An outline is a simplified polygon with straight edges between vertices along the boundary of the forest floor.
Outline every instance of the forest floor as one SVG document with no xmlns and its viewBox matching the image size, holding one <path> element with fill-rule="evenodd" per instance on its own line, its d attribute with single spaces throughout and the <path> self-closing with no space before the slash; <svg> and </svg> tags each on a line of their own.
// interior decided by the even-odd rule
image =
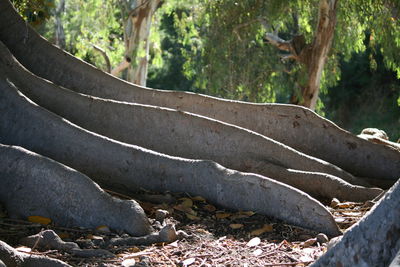
<svg viewBox="0 0 400 267">
<path fill-rule="evenodd" d="M 328 243 L 323 235 L 278 221 L 269 217 L 257 214 L 251 211 L 229 211 L 214 206 L 201 197 L 195 197 L 184 194 L 156 194 L 148 192 L 140 195 L 138 201 L 156 227 L 160 224 L 154 219 L 158 209 L 167 211 L 168 215 L 164 222 L 175 224 L 175 229 L 184 231 L 187 235 L 183 238 L 169 244 L 156 244 L 149 246 L 121 246 L 107 247 L 106 249 L 114 254 L 114 258 L 81 258 L 68 253 L 55 250 L 40 251 L 19 245 L 20 238 L 35 234 L 47 229 L 52 229 L 65 241 L 74 241 L 82 248 L 98 248 L 100 243 L 111 238 L 126 235 L 110 231 L 105 227 L 94 230 L 78 228 L 66 228 L 51 224 L 45 225 L 34 222 L 8 218 L 6 214 L 0 212 L 0 239 L 8 243 L 23 253 L 43 255 L 62 260 L 74 266 L 308 266 L 326 252 Z M 359 220 L 373 206 L 371 202 L 361 203 L 347 202 L 341 203 L 328 201 L 324 203 L 332 213 L 341 230 L 344 231 Z"/>
</svg>

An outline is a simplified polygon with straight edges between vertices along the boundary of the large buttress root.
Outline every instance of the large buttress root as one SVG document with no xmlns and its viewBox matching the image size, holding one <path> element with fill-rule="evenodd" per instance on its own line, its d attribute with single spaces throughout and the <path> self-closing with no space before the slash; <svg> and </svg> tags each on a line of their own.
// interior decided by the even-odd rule
<svg viewBox="0 0 400 267">
<path fill-rule="evenodd" d="M 400 249 L 400 180 L 385 194 L 385 195 L 367 215 L 345 233 L 339 242 L 313 264 L 312 267 L 323 266 L 389 266 L 396 254 Z"/>
<path fill-rule="evenodd" d="M 357 184 L 363 182 L 329 163 L 306 155 L 278 142 L 246 129 L 197 115 L 169 109 L 130 103 L 105 100 L 84 95 L 65 89 L 38 77 L 32 74 L 20 65 L 0 42 L 0 70 L 7 74 L 20 90 L 36 103 L 53 112 L 86 129 L 126 143 L 137 145 L 170 155 L 188 158 L 209 159 L 235 170 L 253 172 L 284 182 L 314 196 L 331 198 L 335 197 L 342 200 L 361 201 L 372 199 L 381 193 L 380 189 L 357 187 L 343 181 L 339 177 L 348 182 Z M 295 169 L 303 171 L 301 175 L 288 169 Z M 320 182 L 313 183 L 314 179 Z"/>
<path fill-rule="evenodd" d="M 136 236 L 150 234 L 151 228 L 143 209 L 133 200 L 120 200 L 112 197 L 106 193 L 96 184 L 86 176 L 64 165 L 20 147 L 0 145 L 0 178 L 1 182 L 0 193 L 0 200 L 5 206 L 10 216 L 16 218 L 26 218 L 30 216 L 40 216 L 47 217 L 57 224 L 69 227 L 74 226 L 80 226 L 90 228 L 94 228 L 101 225 L 106 225 L 115 230 L 121 230 Z"/>
<path fill-rule="evenodd" d="M 134 190 L 141 187 L 157 191 L 181 191 L 203 196 L 216 204 L 235 209 L 252 210 L 278 218 L 297 225 L 323 232 L 333 236 L 340 233 L 332 215 L 317 201 L 306 194 L 294 188 L 261 176 L 253 174 L 247 174 L 227 169 L 213 162 L 198 160 L 189 160 L 161 154 L 135 146 L 115 141 L 85 130 L 46 110 L 34 104 L 21 94 L 17 90 L 0 72 L 0 143 L 19 145 L 71 167 L 89 176 L 101 185 L 128 190 Z"/>
<path fill-rule="evenodd" d="M 240 126 L 262 134 L 312 156 L 325 160 L 357 176 L 375 178 L 378 184 L 380 180 L 387 180 L 393 184 L 400 175 L 400 153 L 389 147 L 372 143 L 357 137 L 341 129 L 331 122 L 304 108 L 290 105 L 268 104 L 256 104 L 225 100 L 191 93 L 163 91 L 145 88 L 130 84 L 104 73 L 60 50 L 43 39 L 22 20 L 7 0 L 0 0 L 0 40 L 4 42 L 18 59 L 32 72 L 65 87 L 90 95 L 106 98 L 165 107 L 182 110 L 198 114 Z"/>
</svg>

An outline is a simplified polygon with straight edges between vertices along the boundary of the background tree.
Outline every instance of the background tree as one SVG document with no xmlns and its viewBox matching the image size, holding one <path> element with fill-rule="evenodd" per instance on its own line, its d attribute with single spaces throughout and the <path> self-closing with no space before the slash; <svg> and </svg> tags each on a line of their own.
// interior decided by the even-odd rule
<svg viewBox="0 0 400 267">
<path fill-rule="evenodd" d="M 340 77 L 338 62 L 340 55 L 348 60 L 353 52 L 360 52 L 366 49 L 364 41 L 365 33 L 368 29 L 372 34 L 370 46 L 382 52 L 384 62 L 388 68 L 400 73 L 398 52 L 400 47 L 399 38 L 398 5 L 397 1 L 347 1 L 343 2 L 322 0 L 318 1 L 262 1 L 258 0 L 239 2 L 220 0 L 222 1 L 202 1 L 206 7 L 199 10 L 197 24 L 199 36 L 203 36 L 201 50 L 201 61 L 191 61 L 191 68 L 198 74 L 197 85 L 208 92 L 219 92 L 219 95 L 256 101 L 264 101 L 263 95 L 274 96 L 271 92 L 271 87 L 276 92 L 284 92 L 284 96 L 274 95 L 278 101 L 288 101 L 288 91 L 291 91 L 291 102 L 301 104 L 315 109 L 320 88 L 324 90 L 337 82 Z M 187 31 L 187 25 L 193 20 L 189 18 L 183 22 L 183 32 L 191 35 L 194 31 Z M 193 52 L 188 58 L 198 53 L 199 49 L 195 42 Z"/>
</svg>

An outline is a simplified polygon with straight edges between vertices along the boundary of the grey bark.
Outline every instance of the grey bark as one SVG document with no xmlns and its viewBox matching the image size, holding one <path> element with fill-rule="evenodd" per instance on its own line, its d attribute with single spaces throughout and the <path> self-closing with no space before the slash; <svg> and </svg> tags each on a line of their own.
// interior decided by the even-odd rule
<svg viewBox="0 0 400 267">
<path fill-rule="evenodd" d="M 0 240 L 0 267 L 2 262 L 8 267 L 35 267 L 39 266 L 48 267 L 71 267 L 71 265 L 65 263 L 59 260 L 37 255 L 32 255 L 19 252 L 4 242 Z"/>
<path fill-rule="evenodd" d="M 349 184 L 363 182 L 349 174 L 330 164 L 303 154 L 273 140 L 242 128 L 196 115 L 168 109 L 123 102 L 110 101 L 79 94 L 57 86 L 31 74 L 25 69 L 8 53 L 6 48 L 0 43 L 0 69 L 32 100 L 41 106 L 89 130 L 123 142 L 137 145 L 175 156 L 181 157 L 213 160 L 229 168 L 241 171 L 254 172 L 284 182 L 316 197 L 338 198 L 342 200 L 357 201 L 363 201 L 372 199 L 381 193 L 382 189 L 371 189 Z M 342 178 L 351 183 L 346 183 L 338 177 Z"/>
<path fill-rule="evenodd" d="M 400 247 L 400 179 L 385 195 L 367 215 L 356 224 L 347 230 L 339 242 L 329 250 L 312 265 L 313 267 L 322 266 L 358 266 L 362 267 L 373 266 L 388 266 L 393 260 Z"/>
<path fill-rule="evenodd" d="M 35 74 L 73 90 L 87 94 L 106 98 L 172 108 L 198 114 L 240 126 L 257 132 L 312 156 L 326 160 L 357 176 L 372 178 L 377 185 L 392 184 L 400 175 L 400 153 L 388 147 L 363 140 L 341 129 L 331 122 L 304 108 L 290 105 L 268 104 L 255 104 L 224 100 L 191 93 L 162 91 L 140 87 L 122 81 L 104 73 L 58 49 L 45 41 L 27 25 L 21 19 L 7 0 L 0 0 L 0 38 L 9 48 L 19 61 Z"/>
<path fill-rule="evenodd" d="M 0 145 L 0 179 L 1 183 L 0 192 L 0 200 L 4 205 L 11 217 L 25 219 L 29 216 L 42 216 L 51 219 L 54 223 L 68 227 L 79 226 L 95 229 L 98 225 L 106 225 L 114 230 L 123 231 L 135 236 L 142 236 L 150 233 L 151 227 L 143 210 L 138 203 L 132 200 L 120 200 L 112 197 L 103 191 L 100 187 L 87 177 L 72 169 L 55 161 L 19 147 Z"/>
<path fill-rule="evenodd" d="M 297 225 L 323 232 L 334 237 L 340 233 L 337 226 L 328 210 L 317 201 L 306 194 L 294 188 L 255 174 L 247 174 L 227 169 L 211 161 L 192 160 L 168 156 L 125 143 L 118 142 L 80 128 L 36 105 L 20 94 L 14 86 L 5 80 L 4 74 L 0 73 L 0 143 L 19 145 L 72 167 L 84 173 L 101 185 L 114 189 L 134 191 L 142 187 L 154 191 L 171 191 L 186 192 L 196 195 L 201 195 L 211 202 L 224 207 L 243 210 L 251 210 L 278 218 Z"/>
</svg>

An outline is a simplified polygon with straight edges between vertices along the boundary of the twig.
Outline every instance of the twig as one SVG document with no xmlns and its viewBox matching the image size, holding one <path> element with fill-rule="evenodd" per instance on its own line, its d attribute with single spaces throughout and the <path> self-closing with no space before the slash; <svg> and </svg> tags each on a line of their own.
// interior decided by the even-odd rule
<svg viewBox="0 0 400 267">
<path fill-rule="evenodd" d="M 161 255 L 169 261 L 172 265 L 172 266 L 176 266 L 176 265 L 164 252 L 160 251 Z"/>
</svg>

